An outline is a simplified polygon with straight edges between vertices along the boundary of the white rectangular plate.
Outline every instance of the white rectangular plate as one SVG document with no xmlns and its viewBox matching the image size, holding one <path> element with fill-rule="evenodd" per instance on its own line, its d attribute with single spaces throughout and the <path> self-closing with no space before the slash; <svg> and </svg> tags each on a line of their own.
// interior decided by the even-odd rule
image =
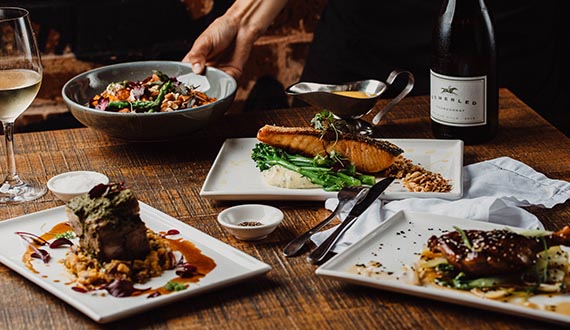
<svg viewBox="0 0 570 330">
<path fill-rule="evenodd" d="M 40 235 L 46 232 L 58 223 L 66 221 L 64 206 L 35 213 L 0 222 L 0 262 L 77 309 L 95 321 L 101 323 L 109 322 L 195 295 L 268 272 L 272 267 L 182 222 L 141 202 L 140 207 L 140 214 L 147 227 L 157 232 L 178 229 L 181 237 L 191 242 L 207 256 L 215 261 L 216 267 L 197 283 L 190 283 L 188 289 L 148 299 L 146 295 L 118 298 L 108 295 L 100 296 L 101 291 L 94 293 L 82 293 L 72 290 L 68 282 L 70 278 L 59 260 L 63 258 L 67 249 L 49 249 L 51 259 L 47 267 L 39 260 L 34 260 L 33 265 L 40 274 L 34 273 L 22 263 L 22 257 L 28 245 L 14 232 L 25 231 Z M 174 271 L 167 271 L 160 277 L 154 278 L 150 281 L 137 287 L 159 287 L 175 277 Z"/>
<path fill-rule="evenodd" d="M 485 222 L 468 220 L 430 214 L 401 211 L 388 220 L 362 239 L 318 268 L 315 273 L 320 276 L 391 291 L 500 312 L 546 321 L 570 325 L 570 315 L 565 315 L 545 310 L 535 309 L 516 304 L 481 298 L 471 293 L 447 288 L 432 287 L 415 285 L 410 276 L 413 272 L 408 268 L 415 265 L 418 260 L 421 249 L 432 235 L 440 235 L 445 231 L 453 231 L 455 226 L 464 229 L 475 229 L 488 230 L 505 228 L 505 226 Z M 570 295 L 540 295 L 532 297 L 530 301 L 540 306 L 554 305 L 558 303 L 570 304 Z M 368 265 L 371 262 L 378 262 L 382 265 L 380 273 L 370 276 L 357 274 L 352 267 L 358 264 Z"/>
<path fill-rule="evenodd" d="M 336 196 L 337 192 L 327 192 L 320 188 L 310 189 L 291 189 L 272 186 L 265 183 L 255 163 L 251 158 L 251 152 L 255 144 L 259 142 L 256 138 L 239 138 L 235 139 L 227 139 L 222 146 L 206 178 L 201 190 L 200 195 L 208 198 L 220 200 L 305 200 L 322 201 Z M 433 172 L 439 173 L 452 184 L 452 190 L 448 193 L 428 193 L 408 192 L 397 179 L 383 194 L 383 198 L 389 200 L 400 199 L 412 197 L 427 198 L 459 199 L 462 195 L 463 142 L 459 140 L 408 139 L 386 139 L 404 150 L 404 156 L 414 162 Z"/>
</svg>

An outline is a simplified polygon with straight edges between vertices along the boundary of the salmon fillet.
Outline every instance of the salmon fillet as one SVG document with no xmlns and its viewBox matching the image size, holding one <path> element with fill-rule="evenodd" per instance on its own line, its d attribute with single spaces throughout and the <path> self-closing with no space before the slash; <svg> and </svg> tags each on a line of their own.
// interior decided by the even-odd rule
<svg viewBox="0 0 570 330">
<path fill-rule="evenodd" d="M 393 164 L 397 156 L 404 152 L 402 149 L 387 141 L 346 134 L 341 134 L 337 137 L 334 133 L 328 133 L 321 137 L 321 131 L 308 127 L 285 127 L 270 125 L 266 125 L 258 131 L 257 138 L 258 140 L 271 146 L 285 150 L 291 153 L 300 154 L 311 157 L 318 155 L 325 155 L 331 153 L 333 150 L 347 158 L 351 161 L 359 172 L 366 173 L 376 173 L 386 169 Z"/>
</svg>

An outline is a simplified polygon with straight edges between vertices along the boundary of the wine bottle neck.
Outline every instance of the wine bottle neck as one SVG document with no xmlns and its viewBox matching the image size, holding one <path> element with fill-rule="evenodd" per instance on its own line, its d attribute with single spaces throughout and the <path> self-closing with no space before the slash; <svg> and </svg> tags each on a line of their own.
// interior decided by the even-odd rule
<svg viewBox="0 0 570 330">
<path fill-rule="evenodd" d="M 487 10 L 484 0 L 444 0 L 442 8 L 442 16 L 447 20 L 451 20 L 455 17 L 467 17 L 471 16 L 475 13 Z"/>
</svg>

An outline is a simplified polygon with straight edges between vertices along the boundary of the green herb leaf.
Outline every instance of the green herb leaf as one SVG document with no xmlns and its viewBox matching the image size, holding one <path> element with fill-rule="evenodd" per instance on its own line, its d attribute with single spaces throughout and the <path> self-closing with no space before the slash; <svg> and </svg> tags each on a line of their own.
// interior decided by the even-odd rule
<svg viewBox="0 0 570 330">
<path fill-rule="evenodd" d="M 458 227 L 454 226 L 453 228 L 458 232 L 459 232 L 466 247 L 467 247 L 471 250 L 473 250 L 473 247 L 466 234 L 465 231 Z"/>
</svg>

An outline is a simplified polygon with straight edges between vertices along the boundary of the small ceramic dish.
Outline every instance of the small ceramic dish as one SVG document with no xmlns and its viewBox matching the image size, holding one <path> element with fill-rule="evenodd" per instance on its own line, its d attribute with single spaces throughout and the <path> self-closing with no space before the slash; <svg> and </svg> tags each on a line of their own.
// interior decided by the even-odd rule
<svg viewBox="0 0 570 330">
<path fill-rule="evenodd" d="M 218 216 L 218 221 L 224 228 L 238 239 L 243 240 L 259 240 L 268 236 L 283 221 L 283 212 L 276 208 L 267 205 L 257 204 L 245 204 L 224 209 Z"/>
<path fill-rule="evenodd" d="M 47 183 L 48 189 L 59 199 L 66 202 L 77 196 L 88 192 L 95 186 L 99 184 L 108 184 L 109 180 L 108 177 L 101 173 L 90 171 L 74 171 L 62 173 L 51 178 Z"/>
</svg>

